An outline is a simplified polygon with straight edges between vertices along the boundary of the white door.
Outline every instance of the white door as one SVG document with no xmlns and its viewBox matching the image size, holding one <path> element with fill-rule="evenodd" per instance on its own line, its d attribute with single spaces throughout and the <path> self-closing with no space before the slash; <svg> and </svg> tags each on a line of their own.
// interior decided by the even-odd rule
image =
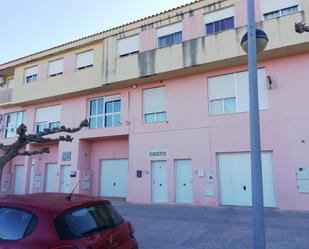
<svg viewBox="0 0 309 249">
<path fill-rule="evenodd" d="M 218 159 L 220 175 L 221 201 L 222 205 L 231 205 L 250 206 L 252 205 L 251 174 L 251 170 L 250 153 L 225 153 L 223 154 L 219 154 Z M 276 203 L 275 186 L 273 170 L 272 159 L 272 152 L 263 152 L 261 156 L 262 158 L 262 170 L 263 184 L 264 206 L 267 207 L 276 207 Z"/>
<path fill-rule="evenodd" d="M 152 201 L 155 202 L 166 202 L 168 201 L 167 192 L 167 168 L 166 161 L 152 161 Z"/>
<path fill-rule="evenodd" d="M 34 166 L 32 163 L 30 170 L 29 184 L 29 188 L 28 193 L 32 193 L 33 191 L 34 174 Z"/>
<path fill-rule="evenodd" d="M 175 160 L 175 180 L 176 198 L 176 202 L 183 203 L 192 203 L 193 201 L 192 186 L 192 164 L 191 160 Z"/>
<path fill-rule="evenodd" d="M 14 194 L 22 194 L 24 193 L 23 188 L 23 182 L 24 170 L 24 166 L 22 165 L 15 165 L 14 184 Z"/>
<path fill-rule="evenodd" d="M 69 165 L 61 165 L 61 182 L 60 191 L 63 193 L 69 193 L 70 191 L 70 172 L 71 166 Z"/>
<path fill-rule="evenodd" d="M 55 192 L 55 186 L 56 172 L 56 168 L 57 164 L 49 163 L 47 164 L 46 164 L 45 181 L 45 192 Z"/>
<path fill-rule="evenodd" d="M 126 159 L 113 159 L 111 160 L 102 160 L 101 163 L 101 176 L 100 180 L 101 182 L 100 187 L 101 185 L 100 195 L 106 197 L 120 197 L 122 198 L 126 197 L 127 178 L 128 164 L 128 160 Z"/>
</svg>

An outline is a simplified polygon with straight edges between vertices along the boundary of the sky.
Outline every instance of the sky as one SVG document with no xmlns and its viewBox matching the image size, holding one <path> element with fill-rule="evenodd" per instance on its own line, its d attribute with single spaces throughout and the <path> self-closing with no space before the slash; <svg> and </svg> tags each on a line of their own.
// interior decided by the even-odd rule
<svg viewBox="0 0 309 249">
<path fill-rule="evenodd" d="M 153 1 L 147 0 L 0 0 L 1 17 L 0 20 L 0 64 L 37 52 L 80 38 L 90 35 L 140 19 L 193 1 L 195 0 L 157 0 Z"/>
</svg>

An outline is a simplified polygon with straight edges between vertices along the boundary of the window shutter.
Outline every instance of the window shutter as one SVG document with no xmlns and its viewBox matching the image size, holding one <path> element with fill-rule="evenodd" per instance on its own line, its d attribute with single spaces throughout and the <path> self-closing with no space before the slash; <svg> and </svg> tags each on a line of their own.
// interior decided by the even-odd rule
<svg viewBox="0 0 309 249">
<path fill-rule="evenodd" d="M 92 50 L 84 52 L 80 53 L 79 52 L 76 56 L 76 68 L 82 68 L 88 66 L 93 65 L 93 59 L 94 51 Z"/>
<path fill-rule="evenodd" d="M 119 40 L 118 41 L 118 56 L 124 55 L 139 51 L 139 35 L 134 35 L 136 36 L 133 36 Z"/>
<path fill-rule="evenodd" d="M 61 119 L 61 105 L 57 105 L 55 106 L 46 107 L 42 108 L 38 108 L 36 111 L 36 122 L 59 122 Z"/>
<path fill-rule="evenodd" d="M 58 59 L 60 60 L 57 60 L 49 62 L 49 75 L 53 75 L 58 74 L 63 72 L 63 59 Z"/>
<path fill-rule="evenodd" d="M 235 97 L 234 77 L 234 74 L 227 74 L 229 75 L 224 75 L 220 76 L 212 77 L 208 79 L 208 92 L 209 100 L 222 99 L 226 98 Z"/>
<path fill-rule="evenodd" d="M 32 75 L 36 75 L 37 73 L 38 66 L 33 66 L 35 67 L 26 68 L 25 71 L 25 77 L 32 76 Z"/>
<path fill-rule="evenodd" d="M 231 8 L 228 8 L 205 14 L 204 18 L 204 22 L 205 24 L 210 23 L 221 20 L 231 17 L 234 17 L 235 15 L 235 8 L 233 7 L 229 7 Z"/>
<path fill-rule="evenodd" d="M 263 14 L 279 10 L 289 7 L 290 7 L 301 4 L 299 0 L 284 0 L 279 1 L 279 0 L 274 1 L 266 0 L 261 0 L 261 10 L 262 14 Z"/>
<path fill-rule="evenodd" d="M 166 99 L 165 94 L 165 87 L 156 87 L 158 88 L 146 89 L 143 92 L 144 111 L 145 115 L 147 113 L 151 113 L 162 112 L 166 111 L 165 100 Z"/>
<path fill-rule="evenodd" d="M 157 37 L 160 37 L 175 33 L 183 31 L 182 30 L 182 24 L 183 23 L 180 22 L 170 25 L 157 29 Z"/>
</svg>

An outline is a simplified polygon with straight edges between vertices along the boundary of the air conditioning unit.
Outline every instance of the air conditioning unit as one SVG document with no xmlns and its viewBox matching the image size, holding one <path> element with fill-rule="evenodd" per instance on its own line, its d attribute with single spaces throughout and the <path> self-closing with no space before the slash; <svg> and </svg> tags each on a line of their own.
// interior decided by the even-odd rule
<svg viewBox="0 0 309 249">
<path fill-rule="evenodd" d="M 6 78 L 4 76 L 0 76 L 0 86 L 2 86 L 6 84 Z"/>
</svg>

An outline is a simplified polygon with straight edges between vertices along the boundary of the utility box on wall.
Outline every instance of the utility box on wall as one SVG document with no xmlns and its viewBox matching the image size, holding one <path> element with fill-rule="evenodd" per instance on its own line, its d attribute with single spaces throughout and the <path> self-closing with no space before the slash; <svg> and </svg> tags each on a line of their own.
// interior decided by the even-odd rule
<svg viewBox="0 0 309 249">
<path fill-rule="evenodd" d="M 87 190 L 91 189 L 91 171 L 89 170 L 81 170 L 80 173 L 80 181 L 81 187 L 79 187 L 83 190 Z"/>
<path fill-rule="evenodd" d="M 296 170 L 297 188 L 299 193 L 309 193 L 309 167 L 297 167 Z"/>
</svg>

